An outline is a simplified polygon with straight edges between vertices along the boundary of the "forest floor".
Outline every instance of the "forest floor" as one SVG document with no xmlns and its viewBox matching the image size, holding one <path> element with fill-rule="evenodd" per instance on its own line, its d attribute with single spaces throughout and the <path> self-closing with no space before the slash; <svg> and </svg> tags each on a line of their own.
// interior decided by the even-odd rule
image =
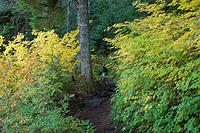
<svg viewBox="0 0 200 133">
<path fill-rule="evenodd" d="M 93 123 L 96 129 L 96 133 L 114 133 L 115 128 L 114 127 L 110 121 L 110 114 L 111 108 L 110 99 L 106 99 L 106 100 L 98 105 L 99 106 L 93 107 L 87 107 L 87 106 L 81 111 L 82 115 L 82 119 L 87 120 L 88 120 L 92 123 Z"/>
<path fill-rule="evenodd" d="M 113 93 L 114 95 L 114 91 L 115 85 L 111 82 L 110 81 L 112 80 L 106 80 L 106 86 L 104 83 L 103 87 L 101 84 L 99 88 L 104 87 L 108 88 L 109 89 L 103 90 L 98 89 L 96 93 L 96 94 L 89 98 L 82 100 L 82 102 L 78 100 L 74 101 L 73 100 L 73 108 L 69 110 L 71 110 L 71 115 L 75 116 L 77 118 L 84 120 L 88 120 L 94 125 L 96 129 L 96 133 L 118 133 L 115 131 L 115 127 L 112 124 L 110 120 L 110 113 L 112 106 L 110 100 Z M 75 103 L 76 105 L 75 107 L 74 105 Z"/>
</svg>

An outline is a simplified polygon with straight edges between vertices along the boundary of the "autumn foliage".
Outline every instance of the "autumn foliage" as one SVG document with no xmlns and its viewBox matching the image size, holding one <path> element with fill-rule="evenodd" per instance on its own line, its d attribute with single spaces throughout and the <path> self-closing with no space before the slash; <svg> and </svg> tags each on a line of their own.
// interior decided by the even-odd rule
<svg viewBox="0 0 200 133">
<path fill-rule="evenodd" d="M 133 4 L 139 8 L 139 11 L 148 13 L 146 17 L 142 19 L 138 19 L 132 22 L 128 22 L 114 25 L 117 34 L 113 40 L 106 39 L 113 44 L 115 49 L 119 49 L 112 58 L 115 62 L 114 67 L 116 70 L 119 77 L 118 80 L 118 93 L 113 98 L 114 106 L 112 112 L 112 119 L 122 132 L 171 132 L 188 132 L 198 133 L 200 130 L 200 65 L 200 38 L 199 33 L 200 29 L 198 24 L 200 13 L 199 7 L 200 1 L 198 0 L 192 0 L 188 1 L 184 0 L 175 0 L 171 3 L 169 3 L 165 0 L 157 0 L 154 4 L 142 3 L 136 2 Z"/>
<path fill-rule="evenodd" d="M 54 31 L 42 32 L 32 32 L 35 37 L 32 41 L 26 41 L 23 35 L 19 34 L 13 41 L 9 41 L 8 44 L 4 44 L 4 39 L 0 36 L 0 44 L 3 49 L 0 58 L 0 85 L 1 83 L 0 94 L 1 101 L 0 114 L 2 123 L 1 127 L 4 132 L 78 132 L 93 131 L 93 127 L 87 122 L 76 120 L 70 116 L 63 117 L 63 115 L 67 115 L 68 111 L 68 105 L 71 86 L 71 76 L 75 66 L 77 64 L 76 55 L 79 50 L 77 46 L 78 42 L 76 38 L 78 31 L 78 30 L 68 33 L 61 39 Z"/>
<path fill-rule="evenodd" d="M 63 38 L 59 38 L 57 34 L 56 34 L 52 31 L 48 31 L 50 32 L 34 32 L 33 34 L 38 37 L 31 41 L 24 41 L 24 37 L 21 33 L 13 40 L 15 41 L 9 41 L 8 45 L 3 44 L 3 37 L 1 37 L 1 46 L 5 46 L 6 50 L 2 53 L 1 54 L 1 62 L 0 68 L 1 66 L 1 80 L 4 76 L 5 76 L 4 84 L 7 89 L 7 91 L 12 89 L 13 88 L 18 89 L 16 88 L 20 88 L 23 84 L 28 84 L 34 82 L 34 80 L 31 75 L 31 71 L 41 71 L 46 67 L 45 62 L 51 62 L 51 56 L 55 56 L 59 58 L 62 65 L 64 65 L 71 73 L 77 61 L 75 60 L 75 56 L 79 50 L 79 47 L 76 47 L 77 42 L 76 37 L 78 31 L 75 31 L 71 34 L 66 34 Z M 0 95 L 3 95 L 2 91 Z M 1 82 L 2 85 L 2 79 Z"/>
</svg>

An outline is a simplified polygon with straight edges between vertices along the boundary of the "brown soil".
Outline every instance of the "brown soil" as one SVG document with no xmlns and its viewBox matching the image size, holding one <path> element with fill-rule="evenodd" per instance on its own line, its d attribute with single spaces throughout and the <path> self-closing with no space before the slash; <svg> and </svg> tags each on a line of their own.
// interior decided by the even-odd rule
<svg viewBox="0 0 200 133">
<path fill-rule="evenodd" d="M 83 113 L 82 111 L 83 115 L 83 119 L 87 120 L 91 120 L 89 121 L 94 124 L 97 130 L 96 129 L 96 133 L 114 133 L 114 127 L 110 121 L 110 112 L 111 108 L 110 99 L 107 99 L 107 100 L 99 105 L 100 106 L 94 107 L 88 107 L 84 108 Z"/>
<path fill-rule="evenodd" d="M 77 118 L 84 120 L 88 120 L 94 125 L 96 129 L 96 133 L 116 133 L 115 130 L 115 129 L 110 120 L 110 114 L 111 108 L 112 106 L 110 102 L 110 98 L 106 98 L 104 101 L 97 106 L 95 107 L 88 107 L 83 104 L 79 103 L 81 102 L 75 102 L 80 104 L 76 104 L 76 107 L 73 106 L 73 108 L 69 110 L 71 110 L 70 115 L 72 115 Z M 73 105 L 75 104 L 73 101 Z"/>
<path fill-rule="evenodd" d="M 80 94 L 77 94 L 75 98 L 70 102 L 72 102 L 70 107 L 72 107 L 69 115 L 71 115 L 82 120 L 88 120 L 94 125 L 96 129 L 96 133 L 118 133 L 115 131 L 115 127 L 112 124 L 110 120 L 110 113 L 112 106 L 110 102 L 110 98 L 113 93 L 114 88 L 116 87 L 112 80 L 110 79 L 104 79 L 104 84 L 100 83 L 99 85 L 97 84 L 96 86 L 99 86 L 99 89 L 97 89 L 96 95 L 88 99 L 89 101 L 88 103 L 87 100 L 83 100 L 88 97 L 85 97 Z M 101 88 L 109 88 L 106 90 L 101 90 Z"/>
</svg>

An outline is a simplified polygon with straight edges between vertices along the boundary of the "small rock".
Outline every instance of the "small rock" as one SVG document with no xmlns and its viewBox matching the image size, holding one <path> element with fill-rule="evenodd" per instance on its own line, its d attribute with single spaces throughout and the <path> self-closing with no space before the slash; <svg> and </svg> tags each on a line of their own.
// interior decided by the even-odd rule
<svg viewBox="0 0 200 133">
<path fill-rule="evenodd" d="M 75 97 L 75 94 L 72 94 L 67 97 L 71 98 Z"/>
</svg>

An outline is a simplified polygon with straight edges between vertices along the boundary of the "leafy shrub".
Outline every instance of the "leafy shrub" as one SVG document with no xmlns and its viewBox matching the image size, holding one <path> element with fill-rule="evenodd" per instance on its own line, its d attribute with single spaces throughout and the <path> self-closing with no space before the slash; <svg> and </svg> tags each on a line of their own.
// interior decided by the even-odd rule
<svg viewBox="0 0 200 133">
<path fill-rule="evenodd" d="M 50 32 L 37 32 L 39 33 L 33 32 L 33 34 L 37 37 L 31 41 L 23 41 L 24 35 L 20 34 L 16 37 L 14 41 L 9 41 L 9 42 L 8 46 L 4 44 L 4 40 L 3 37 L 0 37 L 0 45 L 4 47 L 5 47 L 6 50 L 0 55 L 0 67 L 1 69 L 0 78 L 6 77 L 4 81 L 4 84 L 7 89 L 7 91 L 11 90 L 11 88 L 16 88 L 11 92 L 15 92 L 18 88 L 20 88 L 25 84 L 31 84 L 33 83 L 35 79 L 33 79 L 31 74 L 29 73 L 32 71 L 42 71 L 48 65 L 44 62 L 51 62 L 52 60 L 51 56 L 55 56 L 59 58 L 60 64 L 64 65 L 65 69 L 69 72 L 72 72 L 77 62 L 75 59 L 76 54 L 79 50 L 79 47 L 76 47 L 77 42 L 76 40 L 76 36 L 78 32 L 79 31 L 74 31 L 71 33 L 67 33 L 63 38 L 59 38 L 57 34 L 56 34 L 52 31 L 48 31 Z M 0 92 L 0 96 L 4 95 L 3 94 L 1 90 Z M 2 80 L 1 79 L 0 84 L 2 84 Z"/>
<path fill-rule="evenodd" d="M 149 14 L 147 17 L 133 22 L 121 24 L 117 24 L 113 27 L 117 28 L 118 35 L 113 39 L 108 41 L 112 42 L 118 50 L 113 57 L 117 63 L 116 70 L 119 76 L 117 94 L 111 99 L 114 103 L 112 111 L 112 118 L 116 125 L 124 132 L 189 132 L 198 133 L 200 130 L 200 68 L 200 53 L 199 28 L 197 24 L 200 13 L 197 5 L 199 5 L 199 1 L 194 0 L 192 1 L 175 1 L 168 6 L 165 1 L 158 1 L 154 4 L 137 3 L 136 5 L 140 7 L 140 11 L 144 11 Z M 177 8 L 166 12 L 165 10 L 175 5 Z M 125 29 L 129 28 L 131 32 L 126 34 Z M 179 10 L 183 10 L 181 15 Z"/>
<path fill-rule="evenodd" d="M 1 54 L 0 61 L 1 72 L 0 76 L 2 85 L 0 93 L 2 105 L 0 109 L 1 121 L 1 127 L 3 132 L 66 132 L 83 133 L 87 132 L 91 133 L 95 131 L 93 127 L 88 121 L 80 121 L 67 114 L 69 110 L 68 107 L 71 84 L 71 74 L 77 61 L 75 60 L 75 56 L 79 49 L 75 46 L 77 42 L 75 38 L 78 31 L 67 34 L 62 38 L 60 38 L 52 31 L 35 33 L 33 34 L 38 36 L 33 41 L 23 41 L 23 34 L 18 35 L 14 41 L 10 41 L 8 46 L 3 44 L 3 39 L 1 36 L 0 43 L 7 49 Z"/>
<path fill-rule="evenodd" d="M 20 99 L 16 104 L 17 109 L 11 112 L 4 121 L 3 131 L 8 132 L 73 132 L 77 133 L 82 132 L 82 133 L 89 132 L 93 132 L 93 128 L 88 122 L 84 121 L 78 121 L 74 118 L 70 116 L 64 118 L 63 115 L 66 115 L 68 112 L 68 97 L 69 93 L 67 89 L 63 89 L 65 83 L 70 83 L 68 77 L 62 75 L 63 73 L 61 65 L 60 67 L 58 61 L 53 62 L 48 64 L 44 71 L 39 73 L 34 74 L 37 80 L 34 84 L 26 86 L 19 91 L 24 93 L 20 98 Z"/>
</svg>

